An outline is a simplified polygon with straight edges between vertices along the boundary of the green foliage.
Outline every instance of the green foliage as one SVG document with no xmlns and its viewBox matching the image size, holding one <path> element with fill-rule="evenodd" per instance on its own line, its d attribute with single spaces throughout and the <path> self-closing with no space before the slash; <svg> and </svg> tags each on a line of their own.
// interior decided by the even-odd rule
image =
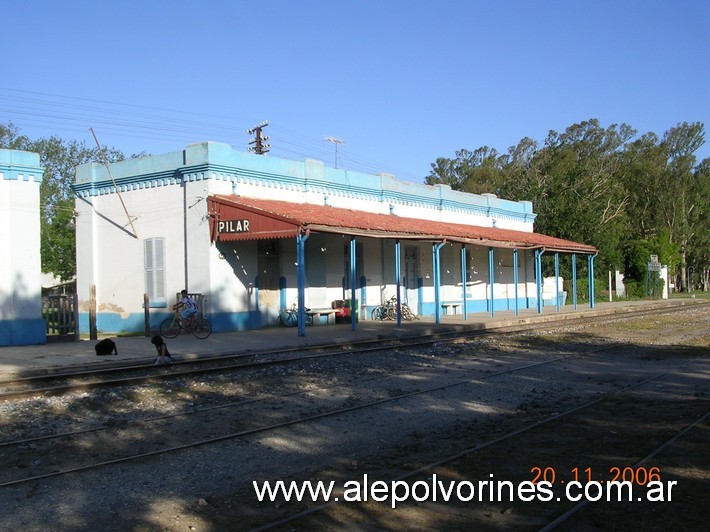
<svg viewBox="0 0 710 532">
<path fill-rule="evenodd" d="M 578 304 L 589 303 L 589 283 L 587 277 L 586 276 L 577 279 L 577 300 Z M 607 289 L 607 280 L 595 278 L 594 282 L 595 296 L 595 302 L 601 302 L 608 301 L 608 293 L 605 297 L 603 291 Z M 570 280 L 569 284 L 565 284 L 565 288 L 568 293 L 567 304 L 573 303 L 572 284 Z"/>
<path fill-rule="evenodd" d="M 651 252 L 659 255 L 663 264 L 668 265 L 677 285 L 683 286 L 683 273 L 689 264 L 696 273 L 710 271 L 710 213 L 710 162 L 706 160 L 697 165 L 694 154 L 704 143 L 704 126 L 700 123 L 681 123 L 667 131 L 661 139 L 653 133 L 646 133 L 635 139 L 637 131 L 625 124 L 602 127 L 597 119 L 571 125 L 562 134 L 551 130 L 542 145 L 526 137 L 502 156 L 489 147 L 457 151 L 455 159 L 438 158 L 427 179 L 427 183 L 446 183 L 458 191 L 495 193 L 507 199 L 532 201 L 537 214 L 536 231 L 558 237 L 593 245 L 601 251 L 594 262 L 599 271 L 623 269 L 628 279 L 644 279 Z"/>
<path fill-rule="evenodd" d="M 587 278 L 585 277 L 577 279 L 577 303 L 589 303 L 589 283 Z M 568 304 L 573 302 L 572 286 L 571 282 L 565 287 L 569 294 L 567 300 Z M 596 282 L 595 287 L 596 289 Z"/>
<path fill-rule="evenodd" d="M 624 266 L 625 286 L 631 281 L 638 281 L 645 280 L 648 269 L 648 264 L 651 254 L 655 253 L 652 245 L 649 241 L 642 239 L 636 239 L 628 242 L 625 249 L 625 262 Z"/>
<path fill-rule="evenodd" d="M 679 268 L 682 264 L 682 247 L 680 243 L 671 241 L 670 229 L 664 227 L 659 232 L 650 242 L 652 248 L 655 254 L 659 255 L 659 261 L 665 265 L 672 269 Z"/>
<path fill-rule="evenodd" d="M 87 148 L 84 142 L 61 139 L 55 136 L 33 140 L 19 134 L 18 129 L 11 122 L 9 124 L 0 124 L 0 148 L 15 149 L 35 152 L 40 155 L 40 163 L 44 169 L 43 179 L 40 186 L 41 246 L 42 268 L 44 272 L 52 273 L 64 281 L 71 280 L 75 275 L 75 235 L 73 227 L 74 213 L 74 197 L 71 187 L 76 166 L 89 162 L 103 162 L 98 148 Z M 124 160 L 125 156 L 119 150 L 109 149 L 105 151 L 107 159 L 112 162 Z"/>
<path fill-rule="evenodd" d="M 626 124 L 602 127 L 597 119 L 570 125 L 564 132 L 550 131 L 542 145 L 527 136 L 503 155 L 487 145 L 474 150 L 460 149 L 453 159 L 438 157 L 425 181 L 429 184 L 444 183 L 455 189 L 473 193 L 494 193 L 507 199 L 532 201 L 538 217 L 535 231 L 593 245 L 601 251 L 594 262 L 598 271 L 622 268 L 628 281 L 645 281 L 646 266 L 651 253 L 658 254 L 662 262 L 670 267 L 676 285 L 685 288 L 686 271 L 693 273 L 698 282 L 707 283 L 710 270 L 710 159 L 697 163 L 694 154 L 705 142 L 704 124 L 683 122 L 670 129 L 660 138 L 652 132 L 636 137 L 636 131 Z M 68 281 L 74 274 L 73 195 L 71 189 L 76 165 L 92 161 L 102 162 L 98 148 L 87 148 L 84 143 L 52 137 L 32 140 L 21 134 L 15 125 L 0 123 L 0 147 L 38 152 L 45 171 L 41 190 L 42 268 Z M 108 161 L 124 160 L 124 155 L 119 150 L 107 150 Z M 569 278 L 570 266 L 561 263 L 562 274 Z"/>
<path fill-rule="evenodd" d="M 41 251 L 42 271 L 51 272 L 63 281 L 73 279 L 75 275 L 76 254 L 74 220 L 74 203 L 72 198 L 68 198 L 54 202 L 54 214 L 51 221 L 43 220 L 41 234 Z"/>
<path fill-rule="evenodd" d="M 29 140 L 26 137 L 19 135 L 19 129 L 12 123 L 4 124 L 0 123 L 0 148 L 9 149 L 15 149 L 20 150 L 25 148 L 21 147 Z"/>
</svg>

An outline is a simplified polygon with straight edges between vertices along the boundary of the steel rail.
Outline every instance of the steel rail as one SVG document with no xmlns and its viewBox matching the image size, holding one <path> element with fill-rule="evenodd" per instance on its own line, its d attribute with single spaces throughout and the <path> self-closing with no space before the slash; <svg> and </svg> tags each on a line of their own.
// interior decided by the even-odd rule
<svg viewBox="0 0 710 532">
<path fill-rule="evenodd" d="M 171 367 L 220 362 L 288 353 L 306 353 L 331 349 L 338 349 L 331 352 L 285 358 L 281 358 L 244 364 L 235 364 L 159 374 L 154 373 L 140 376 L 40 388 L 36 388 L 0 394 L 0 402 L 39 395 L 57 395 L 82 390 L 89 390 L 105 386 L 119 386 L 129 384 L 177 378 L 192 375 L 215 373 L 237 369 L 248 369 L 317 358 L 342 356 L 386 350 L 394 346 L 405 348 L 409 344 L 417 346 L 480 336 L 502 334 L 523 334 L 529 331 L 555 327 L 578 325 L 578 316 L 539 323 L 507 326 L 487 329 L 444 331 L 433 334 L 419 335 L 405 335 L 386 339 L 366 340 L 345 344 L 347 348 L 355 345 L 355 349 L 343 350 L 344 344 L 327 344 L 318 346 L 308 346 L 202 358 L 195 360 L 174 362 Z M 71 378 L 137 371 L 157 368 L 152 364 L 142 364 L 111 368 L 105 368 L 68 373 L 57 373 L 11 380 L 0 381 L 0 385 L 8 386 L 53 380 L 65 380 Z M 608 321 L 617 321 L 621 318 L 632 319 L 649 315 L 670 313 L 678 310 L 676 306 L 641 310 L 623 313 L 607 314 L 600 316 L 586 317 L 582 323 L 586 325 Z M 697 305 L 704 306 L 709 304 L 702 303 Z M 363 347 L 374 344 L 371 348 Z"/>
<path fill-rule="evenodd" d="M 683 436 L 698 425 L 706 420 L 710 415 L 710 410 L 701 417 L 688 425 L 654 450 L 645 457 L 635 463 L 631 467 L 636 468 L 641 466 L 653 458 L 667 447 Z M 571 517 L 576 514 L 581 510 L 589 503 L 588 499 L 584 498 L 569 510 L 558 517 L 540 530 L 539 532 L 549 532 L 565 522 Z"/>
<path fill-rule="evenodd" d="M 526 369 L 612 349 L 616 349 L 620 345 L 613 345 L 597 349 L 584 353 L 573 354 L 548 360 L 525 364 L 485 375 L 479 378 L 463 380 L 373 401 L 350 407 L 346 407 L 269 425 L 241 431 L 189 443 L 115 459 L 34 476 L 1 483 L 0 488 L 67 474 L 93 469 L 114 464 L 132 461 L 200 446 L 278 429 L 359 410 L 383 404 L 443 390 L 457 386 L 475 384 L 494 377 L 517 372 Z"/>
<path fill-rule="evenodd" d="M 666 371 L 620 389 L 608 393 L 601 397 L 563 412 L 554 414 L 546 418 L 488 441 L 466 449 L 398 476 L 387 481 L 390 485 L 395 482 L 406 480 L 426 473 L 431 470 L 511 439 L 540 427 L 596 405 L 618 394 L 637 388 L 678 370 Z M 282 526 L 319 512 L 338 503 L 335 499 L 315 506 L 279 520 L 255 528 L 250 532 L 260 532 Z"/>
</svg>

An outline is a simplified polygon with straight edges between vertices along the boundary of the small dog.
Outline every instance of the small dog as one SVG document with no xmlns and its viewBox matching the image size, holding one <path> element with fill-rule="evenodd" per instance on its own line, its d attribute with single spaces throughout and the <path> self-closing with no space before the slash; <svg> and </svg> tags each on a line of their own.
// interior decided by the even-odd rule
<svg viewBox="0 0 710 532">
<path fill-rule="evenodd" d="M 110 339 L 104 339 L 95 344 L 96 355 L 99 356 L 112 355 L 117 355 L 117 349 L 116 345 L 114 341 Z"/>
</svg>

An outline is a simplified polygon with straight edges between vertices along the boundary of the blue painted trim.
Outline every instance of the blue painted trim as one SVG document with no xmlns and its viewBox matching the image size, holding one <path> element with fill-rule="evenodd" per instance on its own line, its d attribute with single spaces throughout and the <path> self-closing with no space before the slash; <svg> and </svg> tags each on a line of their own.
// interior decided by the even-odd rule
<svg viewBox="0 0 710 532">
<path fill-rule="evenodd" d="M 305 276 L 305 242 L 309 235 L 298 234 L 296 239 L 297 247 L 297 280 L 298 302 L 298 336 L 305 336 L 306 321 L 305 300 L 305 285 L 306 281 Z"/>
<path fill-rule="evenodd" d="M 594 261 L 595 255 L 588 255 L 588 265 L 589 287 L 589 295 L 590 307 L 592 310 L 595 306 L 595 302 L 594 271 Z"/>
<path fill-rule="evenodd" d="M 400 240 L 396 238 L 395 243 L 395 264 L 396 286 L 396 300 L 398 312 L 397 313 L 397 326 L 401 327 L 402 323 L 401 308 L 401 259 L 400 255 L 401 251 Z"/>
<path fill-rule="evenodd" d="M 40 157 L 38 153 L 21 150 L 7 149 L 2 148 L 0 151 L 0 176 L 3 180 L 12 181 L 19 181 L 41 183 L 44 169 L 39 165 L 41 164 Z"/>
<path fill-rule="evenodd" d="M 513 252 L 513 277 L 515 297 L 515 315 L 518 316 L 519 314 L 519 290 L 518 283 L 519 285 L 518 262 L 518 249 L 514 247 Z"/>
<path fill-rule="evenodd" d="M 539 249 L 535 251 L 535 261 L 536 283 L 537 305 L 538 313 L 542 313 L 543 309 L 542 294 L 542 273 L 541 260 L 544 250 Z"/>
<path fill-rule="evenodd" d="M 351 293 L 350 297 L 351 321 L 351 326 L 352 332 L 356 330 L 357 315 L 356 296 L 356 286 L 357 278 L 356 280 L 357 262 L 357 251 L 356 238 L 351 235 L 350 244 L 350 278 L 351 282 L 350 285 Z"/>
<path fill-rule="evenodd" d="M 11 320 L 0 320 L 0 346 L 10 346 L 37 345 L 46 343 L 46 323 L 44 319 L 15 319 Z"/>
<path fill-rule="evenodd" d="M 82 164 L 77 168 L 76 181 L 72 188 L 79 197 L 86 197 L 165 186 L 205 180 L 228 181 L 236 185 L 240 183 L 280 189 L 321 193 L 330 197 L 341 197 L 442 210 L 448 213 L 464 213 L 531 223 L 536 219 L 531 202 L 503 200 L 492 195 L 478 195 L 455 191 L 445 185 L 430 186 L 406 182 L 385 174 L 369 174 L 325 167 L 321 161 L 292 161 L 284 159 L 259 157 L 234 150 L 229 145 L 211 142 L 187 145 L 183 151 L 127 160 L 110 164 L 116 186 L 104 167 L 95 163 Z"/>
<path fill-rule="evenodd" d="M 559 289 L 559 253 L 555 252 L 554 256 L 555 278 L 555 294 L 559 294 L 560 290 Z M 558 313 L 560 310 L 559 295 L 556 299 L 556 309 Z"/>
<path fill-rule="evenodd" d="M 573 288 L 573 306 L 574 310 L 577 310 L 577 281 L 576 258 L 576 254 L 572 254 L 572 266 Z"/>
<path fill-rule="evenodd" d="M 461 261 L 462 295 L 462 308 L 463 320 L 466 321 L 468 316 L 467 295 L 467 254 L 465 244 L 461 244 Z"/>
<path fill-rule="evenodd" d="M 435 320 L 437 324 L 441 322 L 441 310 L 440 287 L 441 276 L 440 271 L 440 249 L 446 244 L 442 242 L 443 243 L 433 244 L 433 264 L 434 282 L 435 304 Z"/>
<path fill-rule="evenodd" d="M 248 311 L 236 313 L 229 313 L 225 312 L 211 313 L 208 318 L 212 325 L 213 332 L 228 332 L 259 329 L 263 327 L 262 318 L 262 313 L 256 309 L 252 311 Z"/>
<path fill-rule="evenodd" d="M 366 300 L 366 295 L 367 279 L 365 276 L 361 276 L 359 280 L 360 282 L 359 286 L 360 290 L 360 301 L 364 303 Z M 367 313 L 365 313 L 365 316 L 367 316 Z"/>
<path fill-rule="evenodd" d="M 490 313 L 491 317 L 494 317 L 495 306 L 494 289 L 495 278 L 494 261 L 494 248 L 490 246 L 489 251 L 489 272 L 490 294 Z"/>
</svg>

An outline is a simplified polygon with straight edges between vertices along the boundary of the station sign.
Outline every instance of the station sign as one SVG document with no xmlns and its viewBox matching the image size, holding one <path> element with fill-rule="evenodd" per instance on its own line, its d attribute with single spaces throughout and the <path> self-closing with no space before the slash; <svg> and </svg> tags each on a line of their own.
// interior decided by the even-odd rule
<svg viewBox="0 0 710 532">
<path fill-rule="evenodd" d="M 661 264 L 660 264 L 658 255 L 652 254 L 650 257 L 650 261 L 647 265 L 648 271 L 651 272 L 660 272 L 661 270 Z"/>
<path fill-rule="evenodd" d="M 246 219 L 238 219 L 236 220 L 222 220 L 218 221 L 218 233 L 222 234 L 225 233 L 229 234 L 242 233 L 250 233 L 250 220 Z"/>
</svg>

